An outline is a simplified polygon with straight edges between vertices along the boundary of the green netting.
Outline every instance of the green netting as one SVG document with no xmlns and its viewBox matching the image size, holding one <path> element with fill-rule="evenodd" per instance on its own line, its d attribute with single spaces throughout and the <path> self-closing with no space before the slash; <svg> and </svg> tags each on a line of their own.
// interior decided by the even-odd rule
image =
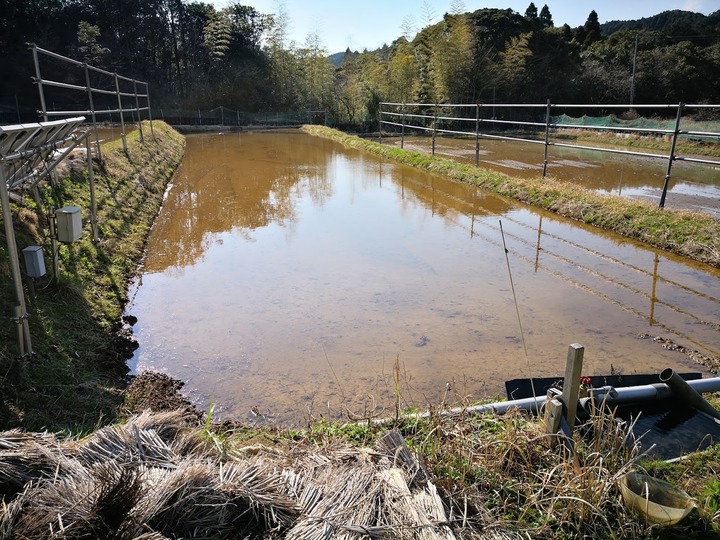
<svg viewBox="0 0 720 540">
<path fill-rule="evenodd" d="M 594 117 L 585 115 L 578 118 L 564 114 L 551 117 L 551 123 L 556 125 L 573 126 L 590 126 L 645 129 L 649 131 L 654 130 L 674 130 L 675 126 L 675 119 L 667 120 L 642 117 L 634 119 L 621 119 L 614 115 L 599 117 Z M 720 134 L 720 121 L 698 121 L 688 118 L 682 118 L 680 126 L 680 130 L 687 131 L 710 132 L 716 134 Z"/>
<path fill-rule="evenodd" d="M 660 120 L 645 118 L 640 118 L 629 120 L 623 120 L 614 115 L 600 117 L 596 117 L 584 115 L 578 118 L 564 114 L 557 116 L 552 116 L 550 121 L 554 124 L 585 126 L 620 127 L 635 128 L 658 129 L 674 129 L 675 120 Z"/>
</svg>

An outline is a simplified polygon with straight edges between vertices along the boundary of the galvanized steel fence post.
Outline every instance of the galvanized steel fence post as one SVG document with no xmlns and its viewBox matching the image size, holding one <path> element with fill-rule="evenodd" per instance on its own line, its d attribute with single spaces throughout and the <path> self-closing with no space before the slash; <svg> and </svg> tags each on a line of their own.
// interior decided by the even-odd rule
<svg viewBox="0 0 720 540">
<path fill-rule="evenodd" d="M 38 88 L 43 116 L 43 120 L 46 121 L 48 120 L 44 93 L 40 71 L 39 61 L 37 47 L 34 42 L 30 46 L 32 51 L 36 75 L 35 82 L 38 86 Z"/>
<path fill-rule="evenodd" d="M 383 104 L 382 101 L 379 105 L 378 116 L 379 126 L 378 139 L 380 144 L 382 144 L 382 124 L 383 120 L 382 119 L 383 112 L 382 110 Z"/>
<path fill-rule="evenodd" d="M 123 109 L 122 102 L 119 85 L 119 81 L 117 72 L 115 71 L 114 76 L 117 96 L 119 113 L 121 126 L 121 135 L 123 147 L 124 152 L 127 153 L 127 145 L 125 129 Z"/>
<path fill-rule="evenodd" d="M 544 151 L 543 173 L 542 174 L 543 178 L 545 177 L 547 172 L 548 158 L 549 132 L 550 119 L 551 107 L 551 101 L 549 98 L 547 102 L 545 125 Z"/>
<path fill-rule="evenodd" d="M 137 113 L 138 129 L 141 142 L 145 143 L 144 142 L 144 137 L 142 129 L 139 101 L 137 89 L 137 81 L 133 78 L 133 86 L 135 97 L 136 111 Z"/>
<path fill-rule="evenodd" d="M 479 128 L 480 122 L 480 106 L 479 102 L 476 106 L 475 132 L 475 166 L 479 166 L 479 162 L 480 144 L 479 142 L 480 138 Z"/>
<path fill-rule="evenodd" d="M 437 130 L 437 121 L 438 123 L 437 116 L 437 110 L 438 106 L 435 102 L 434 109 L 433 125 L 432 136 L 432 154 L 434 157 L 435 153 L 436 136 Z"/>
<path fill-rule="evenodd" d="M 91 216 L 91 225 L 93 240 L 95 244 L 99 244 L 99 230 L 97 218 L 97 209 L 95 187 L 92 153 L 92 146 L 90 140 L 90 134 L 86 133 L 85 138 L 86 144 L 87 166 L 88 179 L 90 188 Z"/>
<path fill-rule="evenodd" d="M 671 175 L 672 165 L 675 158 L 675 151 L 677 139 L 680 132 L 679 128 L 681 120 L 684 105 L 681 101 L 678 105 L 676 120 L 672 138 L 670 153 L 668 159 L 668 163 L 659 205 L 659 208 L 664 208 L 668 188 Z"/>
<path fill-rule="evenodd" d="M 24 296 L 18 252 L 12 220 L 7 181 L 8 176 L 6 164 L 0 160 L 0 202 L 3 217 L 9 261 L 17 304 L 14 310 L 13 316 L 18 326 L 18 350 L 21 357 L 33 353 L 31 340 L 27 318 L 27 311 Z"/>
<path fill-rule="evenodd" d="M 91 115 L 93 126 L 94 135 L 99 158 L 102 162 L 102 157 L 101 152 L 98 132 L 97 127 L 96 117 L 94 103 L 92 95 L 92 89 L 90 81 L 89 70 L 88 65 L 86 62 L 83 66 L 85 76 L 88 99 L 90 107 Z"/>
<path fill-rule="evenodd" d="M 148 113 L 148 117 L 150 125 L 151 133 L 154 141 L 156 136 L 154 134 L 152 114 L 151 109 L 149 93 L 149 84 L 146 82 L 142 84 L 146 85 L 145 86 L 145 96 L 147 104 Z"/>
</svg>

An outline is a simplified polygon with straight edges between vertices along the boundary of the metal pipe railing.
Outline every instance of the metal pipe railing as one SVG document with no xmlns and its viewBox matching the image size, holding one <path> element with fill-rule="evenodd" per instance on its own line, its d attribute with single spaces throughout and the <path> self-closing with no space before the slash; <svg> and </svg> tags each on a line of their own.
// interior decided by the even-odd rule
<svg viewBox="0 0 720 540">
<path fill-rule="evenodd" d="M 480 138 L 518 141 L 544 145 L 543 177 L 547 176 L 549 147 L 555 146 L 668 160 L 661 193 L 659 207 L 664 208 L 674 160 L 720 166 L 719 160 L 697 158 L 686 156 L 681 156 L 676 153 L 678 137 L 682 135 L 709 138 L 720 138 L 720 132 L 681 130 L 681 123 L 684 111 L 689 108 L 706 109 L 711 108 L 720 109 L 720 105 L 700 104 L 687 105 L 682 103 L 676 104 L 554 104 L 549 100 L 544 104 L 497 103 L 487 104 L 440 104 L 380 102 L 379 121 L 381 134 L 383 126 L 401 127 L 401 149 L 404 145 L 404 137 L 406 129 L 432 132 L 432 154 L 435 155 L 435 140 L 438 133 L 444 133 L 463 136 L 474 136 L 476 140 L 476 152 L 475 163 L 479 166 Z M 552 122 L 551 109 L 635 109 L 676 110 L 674 128 L 588 125 Z M 671 145 L 669 155 L 664 155 L 646 152 L 555 142 L 549 139 L 550 130 L 570 129 L 633 133 L 648 133 L 671 137 Z M 544 141 L 520 136 L 500 135 L 493 133 L 481 132 L 481 125 L 517 126 L 543 129 Z M 499 119 L 495 117 L 495 110 L 504 109 L 543 109 L 536 114 L 543 114 L 544 122 L 525 119 Z M 440 127 L 440 122 L 454 122 L 459 124 L 475 121 L 475 131 L 463 131 L 459 129 L 448 129 Z M 447 116 L 447 109 L 475 108 L 475 117 L 457 116 Z M 493 110 L 493 118 L 481 118 L 482 108 Z M 407 111 L 408 107 L 427 111 L 423 114 Z M 429 122 L 432 127 L 415 123 L 414 119 L 422 119 L 423 124 Z M 438 114 L 439 109 L 443 110 L 443 115 Z M 401 107 L 401 112 L 392 110 Z M 397 117 L 403 120 L 397 122 Z"/>
<path fill-rule="evenodd" d="M 133 118 L 137 115 L 138 129 L 141 131 L 141 112 L 147 111 L 152 131 L 152 119 L 150 111 L 149 86 L 147 82 L 141 81 L 111 72 L 39 47 L 32 42 L 25 45 L 32 51 L 35 69 L 35 75 L 32 79 L 38 87 L 41 106 L 39 113 L 45 121 L 51 116 L 58 117 L 85 114 L 91 115 L 95 137 L 99 149 L 99 141 L 97 121 L 97 115 L 118 113 L 120 117 L 122 142 L 124 151 L 127 152 L 127 146 L 125 124 L 125 113 L 130 113 Z M 39 58 L 41 54 L 83 69 L 85 86 L 42 78 Z M 81 91 L 87 94 L 89 109 L 85 110 L 57 110 L 49 111 L 46 104 L 45 87 L 61 88 L 67 90 Z M 111 109 L 97 109 L 92 97 L 93 94 L 116 96 L 117 100 L 117 108 Z M 88 71 L 100 74 L 109 79 L 108 84 L 112 84 L 115 89 L 92 87 Z M 123 98 L 133 99 L 135 105 L 128 108 L 123 102 Z M 126 88 L 121 89 L 120 81 L 132 84 L 132 91 Z M 145 86 L 138 92 L 138 85 Z M 140 141 L 144 141 L 142 131 Z M 141 98 L 144 102 L 142 107 L 140 102 Z"/>
</svg>

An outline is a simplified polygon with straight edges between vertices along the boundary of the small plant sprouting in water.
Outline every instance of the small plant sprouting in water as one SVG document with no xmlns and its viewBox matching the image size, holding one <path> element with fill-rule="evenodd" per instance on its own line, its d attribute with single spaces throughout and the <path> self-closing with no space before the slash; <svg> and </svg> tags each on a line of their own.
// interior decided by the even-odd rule
<svg viewBox="0 0 720 540">
<path fill-rule="evenodd" d="M 224 438 L 214 431 L 212 425 L 212 421 L 215 405 L 212 399 L 211 399 L 206 416 L 204 428 L 201 433 L 204 438 L 213 444 L 224 459 L 226 455 L 226 452 L 224 442 Z"/>
<path fill-rule="evenodd" d="M 395 420 L 399 419 L 400 413 L 400 369 L 399 354 L 397 354 L 395 362 L 393 367 L 394 387 L 395 409 Z"/>
</svg>

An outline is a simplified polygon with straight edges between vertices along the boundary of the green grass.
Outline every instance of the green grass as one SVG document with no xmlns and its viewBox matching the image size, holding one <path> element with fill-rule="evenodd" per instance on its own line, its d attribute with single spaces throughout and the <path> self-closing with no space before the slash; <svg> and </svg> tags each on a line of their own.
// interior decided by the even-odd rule
<svg viewBox="0 0 720 540">
<path fill-rule="evenodd" d="M 13 204 L 13 221 L 19 249 L 27 245 L 43 245 L 48 269 L 52 268 L 49 235 L 45 216 L 50 206 L 74 205 L 83 208 L 84 234 L 79 242 L 59 245 L 60 271 L 57 279 L 46 277 L 35 280 L 36 300 L 29 305 L 31 333 L 35 355 L 17 358 L 14 324 L 5 321 L 0 326 L 0 386 L 2 393 L 0 404 L 0 426 L 38 429 L 85 431 L 114 418 L 125 383 L 127 344 L 118 334 L 129 285 L 142 256 L 148 232 L 160 207 L 166 186 L 183 155 L 185 139 L 162 122 L 154 122 L 155 139 L 150 134 L 149 125 L 145 125 L 145 143 L 140 142 L 136 131 L 129 134 L 127 156 L 118 140 L 102 146 L 103 166 L 95 171 L 95 176 L 100 242 L 94 245 L 89 222 L 90 190 L 85 170 L 74 173 L 54 187 L 47 183 L 40 186 L 43 205 L 39 209 L 30 196 L 25 196 L 20 204 Z M 14 301 L 3 227 L 0 237 L 0 304 L 5 314 Z"/>
<path fill-rule="evenodd" d="M 557 214 L 568 218 L 640 241 L 675 254 L 720 268 L 720 220 L 708 214 L 670 209 L 660 209 L 650 203 L 608 195 L 599 195 L 569 182 L 563 182 L 550 178 L 522 179 L 460 163 L 453 160 L 384 145 L 357 137 L 327 127 L 311 125 L 303 128 L 307 133 L 332 139 L 347 146 L 364 150 L 404 164 L 416 167 L 463 182 L 476 185 L 486 190 Z"/>
</svg>

